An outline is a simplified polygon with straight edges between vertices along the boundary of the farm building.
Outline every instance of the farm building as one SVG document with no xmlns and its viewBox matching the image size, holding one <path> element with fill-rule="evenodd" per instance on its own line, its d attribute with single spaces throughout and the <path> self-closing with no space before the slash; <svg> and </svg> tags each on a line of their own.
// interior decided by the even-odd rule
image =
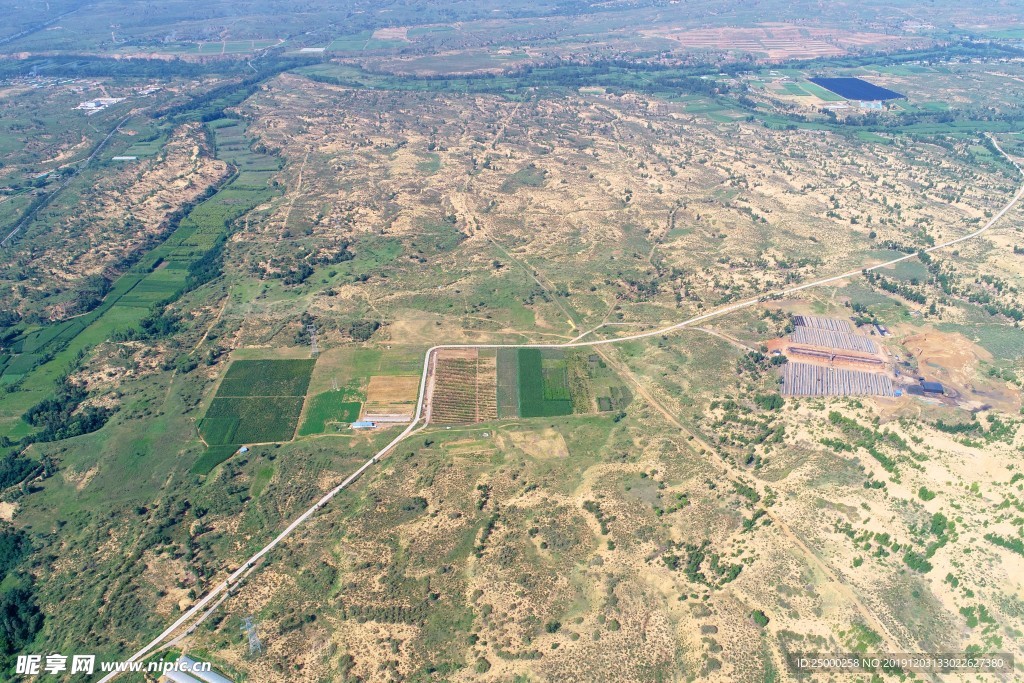
<svg viewBox="0 0 1024 683">
<path fill-rule="evenodd" d="M 162 680 L 169 681 L 173 683 L 201 683 L 199 680 L 185 673 L 173 670 L 168 670 L 170 671 L 164 672 Z"/>
<path fill-rule="evenodd" d="M 412 417 L 412 413 L 368 413 L 363 416 L 363 422 L 384 422 L 403 423 L 411 421 Z"/>
<path fill-rule="evenodd" d="M 190 675 L 206 683 L 233 683 L 231 680 L 213 671 L 207 671 L 203 669 L 209 668 L 209 665 L 197 662 L 189 657 L 183 655 L 177 660 L 183 669 L 187 668 Z"/>
<path fill-rule="evenodd" d="M 351 423 L 351 429 L 371 429 L 376 427 L 376 423 L 371 421 L 367 421 L 358 421 Z"/>
<path fill-rule="evenodd" d="M 944 388 L 941 383 L 928 381 L 921 381 L 921 387 L 924 393 L 929 394 L 944 394 Z"/>
</svg>

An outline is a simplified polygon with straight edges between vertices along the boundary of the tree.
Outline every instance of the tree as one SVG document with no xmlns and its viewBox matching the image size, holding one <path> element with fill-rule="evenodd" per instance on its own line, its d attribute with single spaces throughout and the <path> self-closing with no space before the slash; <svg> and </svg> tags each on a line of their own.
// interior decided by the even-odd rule
<svg viewBox="0 0 1024 683">
<path fill-rule="evenodd" d="M 784 404 L 784 400 L 781 395 L 777 393 L 756 396 L 754 400 L 757 405 L 763 409 L 772 411 L 779 410 Z"/>
<path fill-rule="evenodd" d="M 349 324 L 345 330 L 350 337 L 355 341 L 364 342 L 368 340 L 380 327 L 380 322 L 372 320 L 359 320 Z"/>
</svg>

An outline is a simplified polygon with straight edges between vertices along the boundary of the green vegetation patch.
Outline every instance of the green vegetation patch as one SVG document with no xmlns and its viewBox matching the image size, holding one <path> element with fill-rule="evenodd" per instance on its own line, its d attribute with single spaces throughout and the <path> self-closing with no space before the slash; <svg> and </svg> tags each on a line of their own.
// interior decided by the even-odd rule
<svg viewBox="0 0 1024 683">
<path fill-rule="evenodd" d="M 826 102 L 838 102 L 845 101 L 845 98 L 818 85 L 808 81 L 801 83 L 801 89 L 807 93 L 813 95 Z"/>
<path fill-rule="evenodd" d="M 549 353 L 547 357 L 538 349 L 519 349 L 517 353 L 518 373 L 519 413 L 521 417 L 545 417 L 573 414 L 573 404 L 569 388 L 568 372 L 564 355 L 558 352 Z"/>
<path fill-rule="evenodd" d="M 417 169 L 420 173 L 429 174 L 433 174 L 440 170 L 441 166 L 441 160 L 439 155 L 433 152 L 430 152 L 419 155 L 423 160 L 417 163 Z"/>
<path fill-rule="evenodd" d="M 200 423 L 200 431 L 209 445 L 220 445 L 287 441 L 293 437 L 303 402 L 303 397 L 294 396 L 223 397 L 214 397 L 204 419 Z M 233 430 L 226 426 L 232 419 L 237 422 Z"/>
<path fill-rule="evenodd" d="M 276 396 L 305 396 L 315 359 L 291 359 L 289 360 L 242 360 L 234 361 L 228 370 L 217 392 L 217 397 Z"/>
<path fill-rule="evenodd" d="M 323 433 L 327 431 L 327 425 L 331 423 L 350 423 L 358 419 L 362 404 L 358 401 L 347 400 L 346 392 L 339 392 L 331 391 L 319 394 L 311 398 L 306 410 L 305 418 L 299 432 L 300 436 Z"/>
<path fill-rule="evenodd" d="M 1008 360 L 1013 360 L 1024 356 L 1024 337 L 1015 327 L 994 322 L 969 325 L 965 325 L 953 323 L 940 323 L 935 327 L 944 332 L 958 332 L 964 335 L 991 353 L 997 358 Z"/>
<path fill-rule="evenodd" d="M 456 30 L 453 26 L 445 25 L 435 25 L 433 26 L 420 26 L 409 28 L 406 35 L 410 38 L 426 35 L 433 33 L 450 33 Z"/>
<path fill-rule="evenodd" d="M 409 44 L 405 41 L 393 40 L 385 40 L 373 38 L 373 31 L 369 30 L 365 30 L 359 33 L 344 35 L 339 37 L 332 41 L 326 48 L 328 52 L 338 51 L 345 52 L 380 49 L 385 49 L 401 47 Z"/>
<path fill-rule="evenodd" d="M 531 163 L 530 164 L 511 175 L 507 178 L 500 188 L 502 192 L 512 193 L 521 188 L 528 187 L 538 187 L 542 186 L 546 176 L 546 172 Z"/>
<path fill-rule="evenodd" d="M 314 359 L 288 359 L 284 360 L 236 360 L 229 368 L 199 427 L 200 433 L 208 445 L 236 445 L 290 440 L 294 435 L 315 361 Z"/>
<path fill-rule="evenodd" d="M 233 417 L 207 417 L 202 420 L 200 427 L 203 437 L 208 443 L 219 444 L 233 444 L 235 434 L 239 424 L 239 418 Z"/>
<path fill-rule="evenodd" d="M 588 394 L 593 394 L 598 412 L 622 411 L 631 401 L 632 395 L 615 374 L 597 353 L 581 353 L 577 356 L 588 378 L 587 382 Z M 574 395 L 578 407 L 580 402 L 578 393 Z M 581 413 L 579 406 L 576 411 Z"/>
<path fill-rule="evenodd" d="M 217 446 L 210 446 L 197 460 L 193 465 L 191 469 L 191 473 L 202 475 L 209 474 L 215 467 L 229 458 L 237 451 L 237 447 L 233 445 L 219 445 Z"/>
</svg>

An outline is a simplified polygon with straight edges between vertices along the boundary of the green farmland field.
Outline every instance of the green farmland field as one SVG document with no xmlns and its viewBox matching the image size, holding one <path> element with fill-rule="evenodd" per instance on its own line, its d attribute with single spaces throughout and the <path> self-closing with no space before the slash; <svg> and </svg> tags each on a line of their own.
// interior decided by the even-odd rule
<svg viewBox="0 0 1024 683">
<path fill-rule="evenodd" d="M 315 359 L 294 359 L 290 360 L 240 360 L 234 361 L 224 377 L 216 396 L 251 397 L 305 396 L 313 367 L 315 363 Z"/>
<path fill-rule="evenodd" d="M 213 401 L 200 425 L 200 430 L 209 445 L 219 445 L 289 441 L 293 436 L 304 398 L 297 396 L 224 397 L 217 396 Z"/>
<path fill-rule="evenodd" d="M 212 471 L 216 466 L 230 457 L 237 451 L 237 447 L 232 445 L 210 446 L 191 467 L 191 472 L 196 474 L 205 475 Z"/>
<path fill-rule="evenodd" d="M 346 392 L 336 392 L 332 391 L 316 395 L 311 398 L 303 423 L 299 431 L 300 436 L 325 433 L 329 423 L 349 423 L 358 419 L 362 404 L 358 401 L 346 400 Z"/>
<path fill-rule="evenodd" d="M 311 359 L 290 359 L 286 360 L 235 360 L 229 368 L 199 427 L 204 440 L 211 446 L 286 441 L 293 439 L 315 361 Z"/>
<path fill-rule="evenodd" d="M 521 417 L 546 417 L 573 414 L 573 404 L 569 391 L 567 372 L 565 360 L 561 356 L 545 358 L 540 349 L 519 349 L 517 354 L 518 368 L 519 412 Z"/>
</svg>

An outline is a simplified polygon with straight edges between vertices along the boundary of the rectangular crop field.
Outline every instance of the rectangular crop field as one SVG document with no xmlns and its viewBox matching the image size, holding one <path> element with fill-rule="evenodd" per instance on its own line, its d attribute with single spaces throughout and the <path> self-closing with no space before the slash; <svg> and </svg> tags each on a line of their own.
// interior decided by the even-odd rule
<svg viewBox="0 0 1024 683">
<path fill-rule="evenodd" d="M 295 428 L 304 400 L 302 396 L 273 396 L 223 397 L 218 395 L 213 401 L 200 425 L 200 430 L 209 445 L 241 444 L 288 441 L 294 436 Z"/>
<path fill-rule="evenodd" d="M 367 399 L 364 405 L 364 419 L 373 420 L 375 416 L 407 416 L 412 419 L 419 392 L 420 377 L 415 375 L 399 375 L 393 376 L 375 375 L 370 378 L 366 393 Z"/>
<path fill-rule="evenodd" d="M 289 360 L 239 360 L 232 363 L 218 389 L 217 396 L 304 396 L 306 392 L 313 367 L 315 363 L 315 359 L 293 359 Z"/>
<path fill-rule="evenodd" d="M 545 417 L 573 414 L 573 404 L 569 391 L 569 385 L 566 364 L 563 354 L 557 352 L 548 354 L 547 359 L 540 349 L 518 349 L 518 369 L 519 413 L 521 417 Z"/>
<path fill-rule="evenodd" d="M 516 349 L 497 349 L 497 407 L 499 419 L 511 419 L 519 416 L 518 354 Z"/>
<path fill-rule="evenodd" d="M 299 431 L 300 436 L 325 433 L 329 424 L 349 423 L 358 420 L 362 405 L 361 401 L 351 400 L 348 391 L 330 391 L 312 396 L 306 409 L 304 420 Z"/>
<path fill-rule="evenodd" d="M 829 90 L 809 81 L 801 83 L 801 89 L 810 94 L 817 97 L 822 100 L 828 102 L 844 102 L 845 98 Z"/>
<path fill-rule="evenodd" d="M 787 82 L 782 85 L 786 93 L 786 94 L 803 97 L 809 95 L 798 83 Z"/>
<path fill-rule="evenodd" d="M 290 359 L 286 360 L 237 360 L 232 363 L 220 385 L 216 394 L 199 426 L 200 432 L 208 445 L 236 445 L 255 443 L 288 441 L 293 438 L 315 361 L 311 359 Z"/>
<path fill-rule="evenodd" d="M 496 419 L 498 415 L 496 353 L 487 350 L 480 352 L 476 349 L 440 350 L 436 358 L 431 420 L 439 423 L 462 424 Z"/>
</svg>

